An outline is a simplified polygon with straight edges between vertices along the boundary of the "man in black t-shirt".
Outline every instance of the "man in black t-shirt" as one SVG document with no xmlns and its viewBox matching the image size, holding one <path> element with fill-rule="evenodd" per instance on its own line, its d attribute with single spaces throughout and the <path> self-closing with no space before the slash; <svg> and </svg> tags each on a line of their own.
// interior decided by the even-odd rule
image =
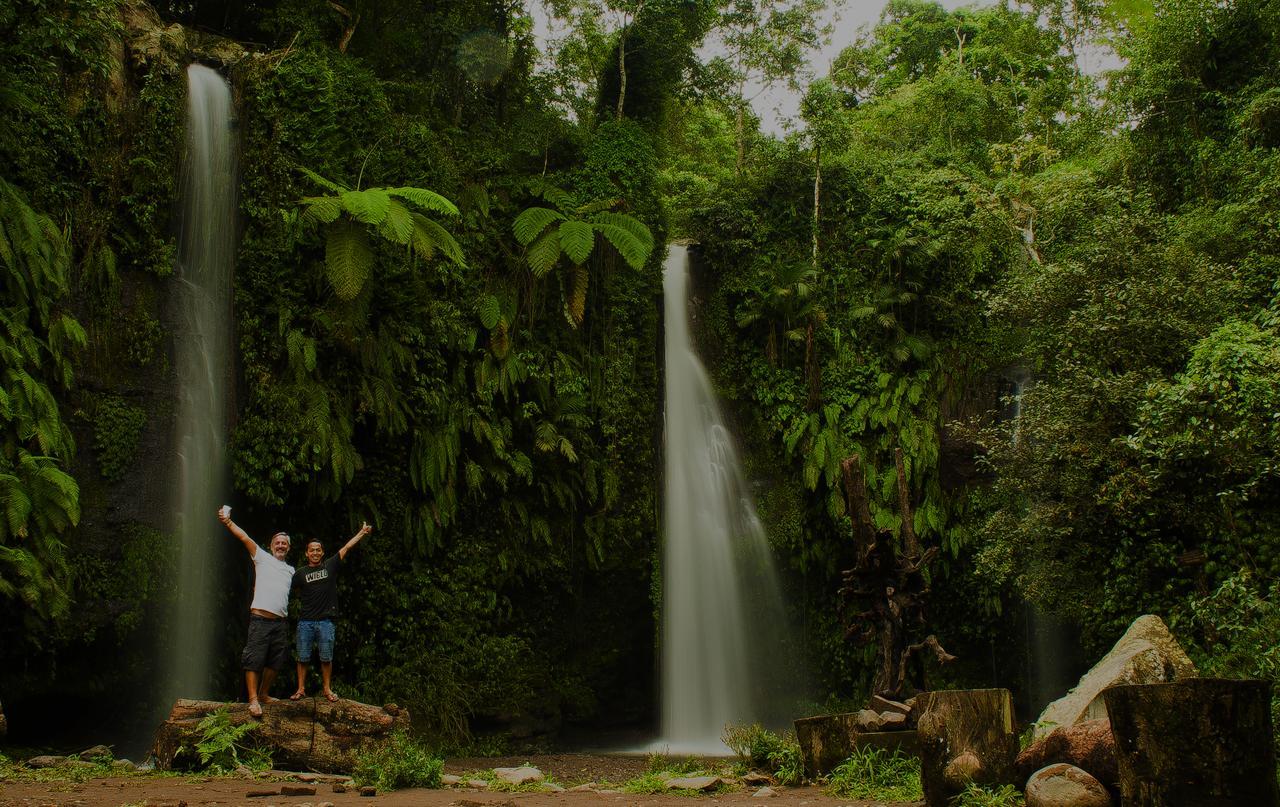
<svg viewBox="0 0 1280 807">
<path fill-rule="evenodd" d="M 311 540 L 306 546 L 307 565 L 298 568 L 293 576 L 292 591 L 298 594 L 301 604 L 301 612 L 296 634 L 297 666 L 297 689 L 290 700 L 299 700 L 304 697 L 307 665 L 316 651 L 319 655 L 324 696 L 330 701 L 337 701 L 338 697 L 331 689 L 332 662 L 335 633 L 334 620 L 337 614 L 337 574 L 346 555 L 372 529 L 366 521 L 360 529 L 336 554 L 325 560 L 323 545 L 319 540 Z"/>
</svg>

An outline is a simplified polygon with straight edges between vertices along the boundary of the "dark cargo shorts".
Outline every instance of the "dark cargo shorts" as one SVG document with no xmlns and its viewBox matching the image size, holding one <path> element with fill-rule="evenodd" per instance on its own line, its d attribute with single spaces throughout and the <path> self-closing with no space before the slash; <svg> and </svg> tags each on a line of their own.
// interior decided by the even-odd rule
<svg viewBox="0 0 1280 807">
<path fill-rule="evenodd" d="M 259 672 L 266 667 L 279 671 L 285 668 L 288 658 L 288 619 L 269 619 L 256 615 L 250 615 L 247 639 L 242 656 L 242 666 L 244 670 Z"/>
</svg>

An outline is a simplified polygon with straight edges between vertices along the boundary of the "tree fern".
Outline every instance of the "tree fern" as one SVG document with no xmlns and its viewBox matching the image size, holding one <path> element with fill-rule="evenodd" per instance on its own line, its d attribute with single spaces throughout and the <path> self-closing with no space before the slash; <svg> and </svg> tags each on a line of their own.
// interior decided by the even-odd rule
<svg viewBox="0 0 1280 807">
<path fill-rule="evenodd" d="M 298 201 L 292 217 L 303 228 L 319 226 L 325 229 L 325 275 L 337 298 L 348 301 L 353 300 L 363 291 L 372 275 L 375 263 L 374 251 L 368 235 L 371 229 L 384 241 L 402 247 L 423 260 L 433 260 L 438 254 L 459 267 L 466 265 L 462 249 L 454 237 L 436 221 L 409 207 L 405 202 L 432 213 L 455 217 L 459 215 L 457 207 L 443 196 L 427 189 L 410 187 L 351 189 L 301 167 L 301 172 L 333 195 L 304 197 Z"/>
<path fill-rule="evenodd" d="M 608 210 L 621 202 L 615 199 L 599 200 L 579 206 L 568 192 L 540 183 L 534 189 L 535 193 L 553 204 L 555 208 L 535 206 L 522 211 L 514 221 L 512 229 L 518 243 L 525 247 L 525 261 L 535 278 L 543 278 L 560 264 L 563 256 L 571 265 L 571 280 L 565 284 L 565 309 L 569 323 L 576 328 L 585 317 L 585 296 L 587 285 L 584 265 L 603 239 L 634 269 L 641 269 L 653 250 L 653 237 L 647 226 L 632 216 Z"/>
</svg>

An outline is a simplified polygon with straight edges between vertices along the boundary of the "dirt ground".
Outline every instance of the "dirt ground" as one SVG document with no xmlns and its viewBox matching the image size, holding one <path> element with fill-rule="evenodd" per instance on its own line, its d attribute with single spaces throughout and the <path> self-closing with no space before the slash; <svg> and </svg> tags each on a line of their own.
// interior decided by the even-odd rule
<svg viewBox="0 0 1280 807">
<path fill-rule="evenodd" d="M 82 783 L 60 782 L 32 783 L 0 780 L 0 807 L 230 807 L 318 807 L 327 802 L 337 807 L 587 807 L 591 805 L 665 807 L 695 807 L 700 804 L 729 805 L 766 804 L 776 807 L 820 807 L 840 805 L 867 807 L 889 804 L 835 799 L 816 787 L 785 788 L 775 785 L 776 797 L 756 799 L 753 788 L 738 786 L 735 790 L 694 797 L 686 795 L 639 795 L 603 792 L 521 793 L 486 792 L 469 788 L 413 789 L 362 797 L 355 792 L 335 793 L 331 784 L 315 783 L 315 795 L 248 797 L 248 792 L 276 789 L 290 782 L 198 777 L 134 777 L 91 779 Z M 642 756 L 563 754 L 546 756 L 446 760 L 445 772 L 458 775 L 526 764 L 532 765 L 565 787 L 590 782 L 622 783 L 646 773 L 648 761 Z M 907 803 L 891 803 L 903 807 Z"/>
</svg>

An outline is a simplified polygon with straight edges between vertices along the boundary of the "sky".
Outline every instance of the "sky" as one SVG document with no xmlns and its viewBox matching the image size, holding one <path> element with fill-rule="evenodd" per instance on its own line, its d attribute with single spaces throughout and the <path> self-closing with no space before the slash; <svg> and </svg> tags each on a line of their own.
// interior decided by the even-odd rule
<svg viewBox="0 0 1280 807">
<path fill-rule="evenodd" d="M 828 44 L 810 53 L 809 68 L 815 77 L 825 76 L 839 53 L 853 42 L 860 29 L 874 27 L 886 3 L 882 0 L 850 0 L 838 5 L 830 0 L 826 22 L 831 23 L 833 29 Z M 761 120 L 761 127 L 764 131 L 778 135 L 783 134 L 785 121 L 797 119 L 800 95 L 783 84 L 762 92 L 752 103 Z M 939 0 L 939 4 L 949 11 L 965 6 L 980 7 L 994 4 L 991 0 L 976 2 L 952 0 Z"/>
</svg>

